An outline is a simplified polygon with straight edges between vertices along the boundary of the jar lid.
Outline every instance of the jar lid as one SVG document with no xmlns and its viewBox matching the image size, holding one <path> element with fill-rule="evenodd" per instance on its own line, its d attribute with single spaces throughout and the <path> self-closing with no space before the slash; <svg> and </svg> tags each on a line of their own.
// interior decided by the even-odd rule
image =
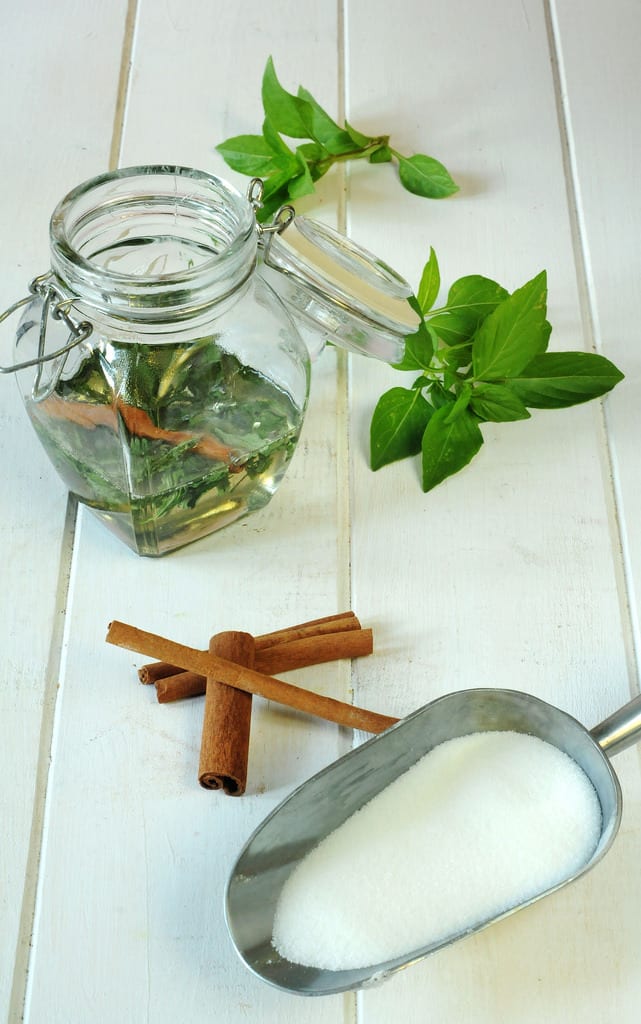
<svg viewBox="0 0 641 1024">
<path fill-rule="evenodd" d="M 291 207 L 284 207 L 276 214 L 272 225 L 262 229 L 261 243 L 264 265 L 279 273 L 270 277 L 271 282 L 294 318 L 341 347 L 391 363 L 399 363 L 403 358 L 406 336 L 415 333 L 420 325 L 420 316 L 408 302 L 414 291 L 401 276 L 378 257 L 324 224 L 295 214 Z"/>
</svg>

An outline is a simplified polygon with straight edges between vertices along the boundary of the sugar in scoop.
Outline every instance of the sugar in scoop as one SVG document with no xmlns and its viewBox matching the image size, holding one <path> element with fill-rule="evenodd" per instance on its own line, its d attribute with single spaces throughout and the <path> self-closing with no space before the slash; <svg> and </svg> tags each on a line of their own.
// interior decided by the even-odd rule
<svg viewBox="0 0 641 1024">
<path fill-rule="evenodd" d="M 445 940 L 487 921 L 572 877 L 589 860 L 600 838 L 601 806 L 591 782 L 574 760 L 550 743 L 519 732 L 478 732 L 441 743 L 328 836 L 301 861 L 284 884 L 276 909 L 272 941 L 279 954 L 292 962 L 336 971 L 377 964 Z"/>
</svg>

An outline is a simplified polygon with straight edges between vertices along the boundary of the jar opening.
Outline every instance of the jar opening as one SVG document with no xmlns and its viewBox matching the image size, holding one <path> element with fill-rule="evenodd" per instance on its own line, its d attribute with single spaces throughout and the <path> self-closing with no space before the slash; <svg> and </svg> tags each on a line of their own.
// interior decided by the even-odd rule
<svg viewBox="0 0 641 1024">
<path fill-rule="evenodd" d="M 256 251 L 256 232 L 253 211 L 248 201 L 229 184 L 205 172 L 177 166 L 152 166 L 121 169 L 92 179 L 74 188 L 59 204 L 51 217 L 50 230 L 52 269 L 66 290 L 87 304 L 120 319 L 148 320 L 183 319 L 193 316 L 235 291 L 252 272 Z"/>
</svg>

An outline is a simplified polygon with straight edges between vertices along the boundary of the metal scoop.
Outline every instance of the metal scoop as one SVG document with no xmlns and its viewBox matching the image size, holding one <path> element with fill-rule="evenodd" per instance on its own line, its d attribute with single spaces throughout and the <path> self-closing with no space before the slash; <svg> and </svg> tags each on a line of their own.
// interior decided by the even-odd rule
<svg viewBox="0 0 641 1024">
<path fill-rule="evenodd" d="M 636 742 L 641 735 L 641 696 L 635 698 L 590 732 L 571 716 L 537 698 L 518 691 L 491 689 L 473 689 L 452 693 L 430 703 L 313 776 L 283 801 L 254 832 L 239 856 L 227 886 L 225 911 L 228 929 L 240 957 L 254 974 L 276 987 L 301 995 L 324 995 L 373 985 L 432 953 L 503 918 L 581 876 L 602 858 L 615 838 L 620 823 L 622 803 L 620 784 L 605 752 L 612 756 Z M 551 888 L 493 917 L 400 957 L 363 968 L 332 971 L 289 962 L 271 944 L 275 909 L 285 880 L 300 861 L 317 844 L 439 743 L 475 732 L 509 730 L 527 733 L 551 743 L 574 759 L 593 784 L 601 806 L 602 826 L 596 849 L 580 871 Z"/>
</svg>

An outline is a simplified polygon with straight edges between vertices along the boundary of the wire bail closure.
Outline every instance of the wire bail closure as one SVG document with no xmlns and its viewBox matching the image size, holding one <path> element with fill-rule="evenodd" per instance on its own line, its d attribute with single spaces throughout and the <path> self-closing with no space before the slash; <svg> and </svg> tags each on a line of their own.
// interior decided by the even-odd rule
<svg viewBox="0 0 641 1024">
<path fill-rule="evenodd" d="M 52 274 L 48 272 L 34 278 L 29 285 L 29 294 L 13 304 L 0 315 L 0 324 L 20 309 L 33 301 L 34 297 L 38 296 L 43 300 L 40 321 L 37 357 L 7 366 L 0 365 L 0 373 L 9 374 L 33 367 L 37 368 L 32 390 L 33 401 L 40 402 L 50 395 L 57 384 L 64 369 L 69 353 L 91 335 L 93 328 L 89 321 L 76 321 L 69 313 L 75 299 L 64 298 L 51 282 Z M 49 315 L 53 320 L 61 320 L 69 331 L 70 338 L 65 345 L 47 354 L 45 350 Z M 59 363 L 46 387 L 41 386 L 42 374 L 44 364 L 57 359 Z"/>
<path fill-rule="evenodd" d="M 270 224 L 266 225 L 256 221 L 260 245 L 263 250 L 263 258 L 265 263 L 269 264 L 269 252 L 274 235 L 282 233 L 292 222 L 296 215 L 294 207 L 289 204 L 284 204 L 277 209 Z M 252 178 L 247 191 L 247 199 L 256 214 L 262 205 L 262 198 L 264 190 L 264 181 L 260 178 Z"/>
</svg>

